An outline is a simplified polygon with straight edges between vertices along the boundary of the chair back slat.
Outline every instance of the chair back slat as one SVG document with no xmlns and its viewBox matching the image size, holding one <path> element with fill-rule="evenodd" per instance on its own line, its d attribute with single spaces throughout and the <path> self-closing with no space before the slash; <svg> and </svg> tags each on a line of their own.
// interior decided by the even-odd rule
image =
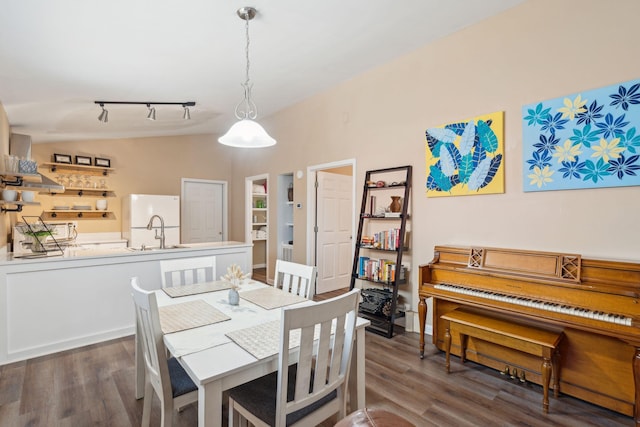
<svg viewBox="0 0 640 427">
<path fill-rule="evenodd" d="M 216 281 L 216 256 L 208 256 L 210 257 L 184 258 L 169 260 L 164 260 L 160 261 L 162 288 L 188 285 L 206 282 Z"/>
<path fill-rule="evenodd" d="M 341 373 L 346 367 L 342 365 L 348 356 L 344 354 L 345 348 L 345 329 L 341 329 L 336 331 L 334 336 L 333 351 L 332 355 L 334 355 L 331 359 L 329 364 L 330 368 L 328 370 L 328 377 L 327 381 L 332 383 L 339 380 Z M 343 315 L 338 318 L 338 324 L 343 324 L 347 323 L 346 315 Z"/>
<path fill-rule="evenodd" d="M 292 294 L 299 295 L 309 299 L 313 298 L 315 291 L 315 285 L 317 273 L 316 267 L 282 260 L 276 260 L 276 269 L 274 281 L 274 286 Z"/>
</svg>

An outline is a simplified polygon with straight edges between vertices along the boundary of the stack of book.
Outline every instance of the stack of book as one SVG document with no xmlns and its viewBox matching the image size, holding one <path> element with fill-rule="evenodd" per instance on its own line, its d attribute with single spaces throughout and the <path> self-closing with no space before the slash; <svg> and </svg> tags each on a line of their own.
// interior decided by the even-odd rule
<svg viewBox="0 0 640 427">
<path fill-rule="evenodd" d="M 361 278 L 373 281 L 384 282 L 392 282 L 395 280 L 397 267 L 395 262 L 387 259 L 372 259 L 365 256 L 359 257 L 358 277 Z M 400 271 L 400 275 L 399 280 L 404 280 L 404 272 L 405 268 L 403 267 Z"/>
<path fill-rule="evenodd" d="M 372 236 L 363 236 L 361 239 L 361 247 L 369 247 L 378 249 L 389 250 L 395 250 L 399 249 L 400 239 L 400 229 L 398 228 L 387 230 L 376 233 Z"/>
</svg>

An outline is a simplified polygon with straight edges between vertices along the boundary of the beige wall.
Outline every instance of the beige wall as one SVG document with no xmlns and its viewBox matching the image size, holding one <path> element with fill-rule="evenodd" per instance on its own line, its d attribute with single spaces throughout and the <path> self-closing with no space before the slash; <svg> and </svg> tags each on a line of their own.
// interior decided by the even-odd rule
<svg viewBox="0 0 640 427">
<path fill-rule="evenodd" d="M 33 145 L 38 160 L 48 160 L 52 152 L 98 155 L 112 158 L 118 195 L 136 192 L 178 193 L 180 176 L 228 180 L 230 184 L 230 239 L 244 239 L 244 177 L 268 173 L 272 184 L 269 194 L 275 198 L 277 175 L 304 170 L 303 179 L 294 178 L 296 201 L 306 202 L 306 167 L 353 158 L 357 159 L 355 178 L 359 192 L 366 170 L 409 164 L 414 166 L 412 204 L 412 301 L 416 302 L 417 265 L 430 261 L 435 244 L 481 245 L 578 253 L 592 257 L 640 260 L 640 228 L 636 217 L 640 209 L 640 187 L 526 193 L 522 191 L 521 105 L 640 77 L 640 58 L 637 54 L 636 18 L 640 13 L 640 2 L 629 0 L 602 2 L 598 0 L 531 0 L 504 13 L 438 41 L 397 60 L 367 72 L 269 118 L 259 118 L 279 145 L 267 149 L 247 150 L 222 148 L 213 137 L 205 136 L 46 144 Z M 505 111 L 505 194 L 429 199 L 425 197 L 425 129 L 493 111 Z M 295 211 L 296 251 L 305 251 L 306 205 Z M 275 264 L 276 248 L 275 227 L 271 227 L 270 265 Z M 270 218 L 276 218 L 275 203 L 270 203 Z"/>
<path fill-rule="evenodd" d="M 115 191 L 117 197 L 108 199 L 109 209 L 116 213 L 116 220 L 79 220 L 79 232 L 92 232 L 121 231 L 121 222 L 120 207 L 123 196 L 136 193 L 145 194 L 181 194 L 181 178 L 188 178 L 218 180 L 227 180 L 231 173 L 231 166 L 229 161 L 231 149 L 220 145 L 211 135 L 196 135 L 175 137 L 122 139 L 115 140 L 63 142 L 58 143 L 34 144 L 32 148 L 33 158 L 39 162 L 51 162 L 53 153 L 109 158 L 114 172 L 107 179 L 109 187 Z M 28 214 L 37 215 L 45 208 L 51 207 L 54 201 L 72 205 L 74 201 L 85 200 L 95 202 L 95 198 L 80 199 L 61 195 L 49 196 L 39 194 L 38 199 L 43 206 L 24 210 Z M 229 182 L 230 200 L 233 200 L 233 194 L 243 189 L 242 183 Z M 55 180 L 56 174 L 41 167 L 39 170 Z"/>
<path fill-rule="evenodd" d="M 640 77 L 640 58 L 637 54 L 636 18 L 640 13 L 640 1 L 622 0 L 613 3 L 594 0 L 534 0 L 441 40 L 309 99 L 262 122 L 279 144 L 273 149 L 236 153 L 232 181 L 258 173 L 270 173 L 272 178 L 284 172 L 306 170 L 306 166 L 357 158 L 356 188 L 360 189 L 366 170 L 408 164 L 414 165 L 412 261 L 412 281 L 415 295 L 417 266 L 432 259 L 434 244 L 480 245 L 577 253 L 592 257 L 640 260 L 640 228 L 636 217 L 640 207 L 640 187 L 526 193 L 522 192 L 522 105 Z M 429 199 L 425 197 L 425 129 L 493 111 L 505 111 L 505 194 Z M 306 187 L 295 180 L 296 200 L 306 200 Z M 296 210 L 296 231 L 303 227 L 306 216 Z M 304 250 L 305 245 L 296 238 L 296 250 Z M 244 207 L 236 202 L 232 208 L 238 212 Z"/>
</svg>

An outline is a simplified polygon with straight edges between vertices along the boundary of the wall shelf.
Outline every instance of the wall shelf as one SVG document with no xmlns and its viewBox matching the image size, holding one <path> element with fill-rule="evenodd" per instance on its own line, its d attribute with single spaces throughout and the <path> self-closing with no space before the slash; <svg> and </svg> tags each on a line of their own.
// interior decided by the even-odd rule
<svg viewBox="0 0 640 427">
<path fill-rule="evenodd" d="M 47 220 L 57 219 L 58 220 L 77 220 L 82 219 L 91 220 L 116 219 L 114 211 L 106 211 L 94 209 L 47 209 L 42 212 L 42 217 Z M 45 162 L 41 166 L 50 168 L 51 172 L 57 172 L 63 175 L 86 175 L 85 180 L 91 181 L 89 177 L 105 177 L 115 169 L 105 167 Z M 65 186 L 64 191 L 58 194 L 62 196 L 73 197 L 90 197 L 103 198 L 116 196 L 114 191 L 106 187 L 107 179 L 100 178 L 100 186 L 105 188 L 96 188 L 94 182 L 92 187 Z M 88 207 L 89 200 L 82 204 Z"/>
<path fill-rule="evenodd" d="M 95 197 L 115 197 L 115 193 L 113 190 L 96 188 L 89 188 L 69 187 L 65 187 L 65 191 L 61 193 L 55 193 L 51 195 L 57 194 L 65 196 L 76 196 L 80 197 L 84 196 Z"/>
<path fill-rule="evenodd" d="M 0 171 L 0 187 L 4 188 L 9 187 L 15 190 L 33 190 L 33 188 L 26 187 L 22 187 L 22 184 L 26 182 L 38 183 L 42 181 L 42 178 L 40 174 L 16 173 L 12 172 Z"/>
<path fill-rule="evenodd" d="M 42 218 L 46 220 L 55 219 L 115 219 L 115 213 L 111 211 L 85 210 L 45 210 L 42 214 Z"/>
<path fill-rule="evenodd" d="M 21 212 L 24 205 L 25 206 L 40 206 L 40 202 L 35 202 L 13 201 L 8 201 L 0 200 L 0 212 Z"/>
<path fill-rule="evenodd" d="M 80 172 L 86 174 L 97 175 L 101 175 L 106 176 L 114 170 L 113 168 L 72 164 L 58 163 L 50 162 L 46 162 L 41 165 L 49 168 L 51 172 L 63 171 Z"/>
</svg>

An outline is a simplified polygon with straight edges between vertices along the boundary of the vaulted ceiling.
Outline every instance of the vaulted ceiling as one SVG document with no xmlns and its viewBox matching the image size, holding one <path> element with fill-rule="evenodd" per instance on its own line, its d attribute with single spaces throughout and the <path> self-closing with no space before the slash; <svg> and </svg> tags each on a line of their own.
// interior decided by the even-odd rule
<svg viewBox="0 0 640 427">
<path fill-rule="evenodd" d="M 235 14 L 238 8 L 251 5 L 259 11 L 257 17 L 250 22 L 250 69 L 254 97 L 260 117 L 264 117 L 431 42 L 519 4 L 524 0 L 324 0 L 320 1 L 284 0 L 221 1 L 217 0 L 82 0 L 23 0 L 4 2 L 0 7 L 0 97 L 13 132 L 32 135 L 34 142 L 211 133 L 223 133 L 235 120 L 233 112 L 243 93 L 241 86 L 245 76 L 245 23 Z M 157 106 L 157 121 L 146 120 L 147 110 L 145 105 L 109 107 L 109 123 L 98 122 L 100 107 L 94 104 L 95 100 L 154 102 L 197 102 L 191 110 L 191 120 L 183 120 L 181 106 Z"/>
</svg>

